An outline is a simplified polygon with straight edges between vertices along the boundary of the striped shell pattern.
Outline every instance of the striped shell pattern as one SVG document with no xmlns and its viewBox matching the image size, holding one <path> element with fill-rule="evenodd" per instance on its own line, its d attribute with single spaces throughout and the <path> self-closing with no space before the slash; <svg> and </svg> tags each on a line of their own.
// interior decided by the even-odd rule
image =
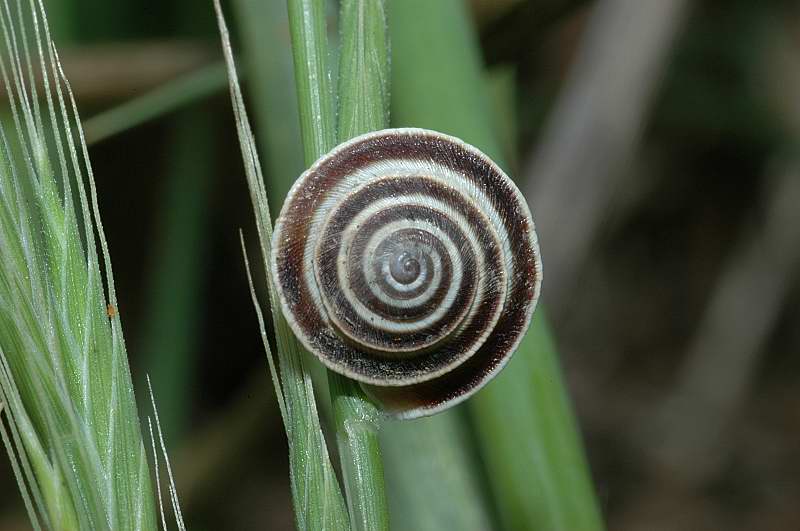
<svg viewBox="0 0 800 531">
<path fill-rule="evenodd" d="M 488 382 L 506 364 L 528 328 L 539 294 L 542 274 L 538 245 L 530 212 L 520 192 L 499 167 L 477 149 L 453 137 L 421 129 L 389 129 L 364 135 L 341 144 L 314 164 L 295 182 L 276 223 L 272 244 L 272 273 L 286 318 L 302 344 L 332 370 L 359 381 L 364 389 L 388 414 L 410 419 L 435 413 L 464 400 Z"/>
</svg>

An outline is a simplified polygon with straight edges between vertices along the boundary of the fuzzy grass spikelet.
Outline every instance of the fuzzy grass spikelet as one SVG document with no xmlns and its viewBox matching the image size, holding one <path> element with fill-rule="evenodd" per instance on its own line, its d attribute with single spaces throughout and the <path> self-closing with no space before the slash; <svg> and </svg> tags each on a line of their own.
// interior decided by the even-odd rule
<svg viewBox="0 0 800 531">
<path fill-rule="evenodd" d="M 0 431 L 35 529 L 82 529 L 149 530 L 157 527 L 151 481 L 133 391 L 119 314 L 115 291 L 107 245 L 99 217 L 93 175 L 74 99 L 53 44 L 41 0 L 3 0 L 0 6 L 0 73 L 9 104 L 0 118 L 0 399 L 5 405 Z"/>
</svg>

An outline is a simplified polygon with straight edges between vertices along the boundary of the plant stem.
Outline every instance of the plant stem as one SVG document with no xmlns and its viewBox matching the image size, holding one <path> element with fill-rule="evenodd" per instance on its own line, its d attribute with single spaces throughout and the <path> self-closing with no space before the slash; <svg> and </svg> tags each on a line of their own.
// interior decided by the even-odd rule
<svg viewBox="0 0 800 531">
<path fill-rule="evenodd" d="M 339 113 L 338 140 L 342 142 L 361 134 L 386 128 L 389 124 L 389 61 L 386 28 L 386 21 L 383 0 L 343 0 L 340 19 L 341 29 L 341 43 L 339 81 Z"/>
<path fill-rule="evenodd" d="M 374 405 L 369 401 L 355 382 L 328 370 L 330 392 L 333 404 L 335 426 L 345 489 L 351 521 L 351 529 L 364 531 L 377 530 L 388 530 L 388 511 L 384 485 L 383 465 L 378 435 L 380 415 Z"/>
<path fill-rule="evenodd" d="M 341 6 L 340 27 L 341 41 L 339 81 L 339 111 L 338 138 L 340 142 L 370 131 L 385 129 L 388 125 L 388 96 L 389 64 L 384 6 L 382 0 L 344 0 Z M 388 529 L 389 521 L 384 484 L 384 476 L 378 436 L 380 413 L 364 394 L 356 382 L 329 371 L 329 383 L 344 480 L 353 528 L 366 531 Z"/>
<path fill-rule="evenodd" d="M 306 166 L 310 166 L 321 156 L 333 148 L 336 142 L 336 121 L 334 95 L 328 58 L 324 4 L 323 0 L 287 0 L 295 70 L 295 77 L 300 114 L 301 132 Z"/>
<path fill-rule="evenodd" d="M 385 14 L 382 0 L 344 0 L 342 4 L 340 21 L 341 27 L 341 42 L 339 84 L 339 115 L 338 140 L 342 141 L 370 131 L 383 129 L 388 126 L 388 94 L 389 66 Z M 388 529 L 388 511 L 384 485 L 384 476 L 378 434 L 380 415 L 377 409 L 366 397 L 358 384 L 342 376 L 329 372 L 329 383 L 346 490 L 350 506 L 351 522 L 355 529 L 372 530 Z"/>
<path fill-rule="evenodd" d="M 387 111 L 388 60 L 383 5 L 378 1 L 345 1 L 342 5 L 342 67 L 339 90 L 340 102 L 339 114 L 341 126 L 336 133 L 336 120 L 324 20 L 324 3 L 318 0 L 289 0 L 288 4 L 295 63 L 295 70 L 306 164 L 310 165 L 334 146 L 336 139 L 343 140 L 367 131 L 384 128 L 388 122 Z M 329 371 L 329 381 L 337 438 L 341 456 L 343 476 L 353 528 L 368 530 L 388 529 L 388 516 L 378 435 L 379 413 L 355 382 Z"/>
</svg>

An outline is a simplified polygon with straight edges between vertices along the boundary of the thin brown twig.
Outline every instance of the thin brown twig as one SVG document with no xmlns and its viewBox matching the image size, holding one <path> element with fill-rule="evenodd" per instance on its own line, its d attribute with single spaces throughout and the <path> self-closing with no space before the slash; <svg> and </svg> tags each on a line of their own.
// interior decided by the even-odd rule
<svg viewBox="0 0 800 531">
<path fill-rule="evenodd" d="M 636 147 L 645 117 L 661 77 L 670 48 L 686 9 L 686 0 L 600 0 L 591 14 L 585 36 L 562 92 L 525 174 L 525 190 L 533 205 L 539 235 L 546 261 L 547 288 L 543 292 L 550 307 L 563 308 L 569 286 L 574 285 L 575 275 L 586 257 L 620 181 L 622 170 Z"/>
<path fill-rule="evenodd" d="M 653 418 L 651 429 L 644 443 L 660 470 L 688 485 L 700 485 L 713 476 L 724 462 L 730 446 L 724 444 L 724 436 L 745 397 L 756 366 L 785 300 L 785 295 L 800 266 L 800 224 L 797 219 L 797 206 L 800 202 L 800 161 L 795 160 L 781 167 L 771 186 L 762 227 L 745 235 L 730 259 L 708 304 L 680 375 L 678 384 Z"/>
<path fill-rule="evenodd" d="M 139 93 L 159 86 L 181 74 L 194 70 L 214 60 L 216 56 L 205 44 L 188 41 L 152 41 L 129 43 L 105 43 L 101 45 L 68 48 L 61 54 L 64 70 L 68 75 L 76 97 L 82 101 L 97 101 L 127 99 Z M 0 98 L 6 99 L 5 87 L 0 87 Z M 37 76 L 37 82 L 41 85 L 41 76 Z"/>
</svg>

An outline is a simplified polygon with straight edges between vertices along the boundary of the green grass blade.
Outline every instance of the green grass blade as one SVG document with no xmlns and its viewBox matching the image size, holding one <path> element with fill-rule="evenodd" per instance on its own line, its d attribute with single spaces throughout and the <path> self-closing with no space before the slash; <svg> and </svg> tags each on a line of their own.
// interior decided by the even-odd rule
<svg viewBox="0 0 800 531">
<path fill-rule="evenodd" d="M 506 529 L 590 530 L 603 528 L 577 430 L 557 364 L 552 342 L 540 309 L 530 331 L 507 368 L 468 404 L 475 422 L 478 439 L 500 516 Z M 480 148 L 499 162 L 502 158 L 502 152 L 493 134 L 492 121 L 476 41 L 463 5 L 456 0 L 444 0 L 433 3 L 420 0 L 394 0 L 389 3 L 394 67 L 392 82 L 393 92 L 392 108 L 395 124 L 429 127 L 458 136 Z"/>
<path fill-rule="evenodd" d="M 331 464 L 320 425 L 310 378 L 303 364 L 300 348 L 281 312 L 277 310 L 272 312 L 277 342 L 278 370 L 271 355 L 264 322 L 255 294 L 248 264 L 248 276 L 264 343 L 289 443 L 290 479 L 298 528 L 302 530 L 328 529 L 333 531 L 349 529 L 346 507 Z M 269 271 L 270 243 L 272 227 L 266 190 L 253 136 L 247 116 L 236 73 L 230 39 L 219 1 L 214 0 L 229 77 L 234 113 L 256 220 L 264 269 Z M 277 294 L 271 283 L 271 277 L 267 275 L 271 307 L 280 308 Z"/>
<path fill-rule="evenodd" d="M 490 510 L 479 469 L 475 466 L 476 456 L 462 441 L 468 440 L 470 434 L 461 408 L 455 408 L 430 417 L 408 421 L 386 421 L 382 427 L 381 440 L 386 470 L 388 497 L 394 531 L 439 531 L 443 529 L 456 529 L 460 531 L 485 531 L 493 528 Z"/>
<path fill-rule="evenodd" d="M 191 390 L 195 388 L 195 360 L 202 294 L 200 288 L 205 270 L 207 242 L 208 206 L 210 200 L 215 158 L 213 121 L 199 107 L 179 115 L 172 130 L 168 173 L 160 194 L 160 230 L 155 242 L 154 260 L 146 290 L 147 300 L 146 320 L 142 334 L 140 365 L 150 377 L 155 395 L 159 398 L 160 422 L 167 440 L 179 445 L 187 427 L 191 410 Z"/>
<path fill-rule="evenodd" d="M 60 529 L 155 529 L 154 501 L 119 316 L 108 317 L 107 304 L 117 306 L 109 253 L 97 207 L 97 194 L 75 102 L 52 43 L 42 4 L 33 0 L 28 3 L 3 1 L 0 5 L 1 49 L 0 66 L 13 117 L 13 128 L 3 131 L 3 159 L 0 165 L 0 373 L 0 393 L 7 405 L 11 428 L 9 449 L 26 478 L 35 507 L 46 527 Z M 44 82 L 37 87 L 33 72 L 40 71 Z"/>
<path fill-rule="evenodd" d="M 480 63 L 480 56 L 475 35 L 462 2 L 458 0 L 443 0 L 435 2 L 425 2 L 421 0 L 390 0 L 388 4 L 392 55 L 392 122 L 394 126 L 422 127 L 453 134 L 478 147 L 493 159 L 502 163 L 502 153 L 494 134 L 488 96 Z"/>
<path fill-rule="evenodd" d="M 389 127 L 389 88 L 390 74 L 388 48 L 386 14 L 383 0 L 343 0 L 341 6 L 340 26 L 341 46 L 339 57 L 338 91 L 339 101 L 338 141 L 342 142 L 360 134 Z"/>
<path fill-rule="evenodd" d="M 502 150 L 502 157 L 509 168 L 519 168 L 518 116 L 517 118 L 516 98 L 517 94 L 516 75 L 514 68 L 510 66 L 501 66 L 489 71 L 488 85 L 492 107 L 491 117 L 495 136 Z"/>
<path fill-rule="evenodd" d="M 214 63 L 182 76 L 156 88 L 149 92 L 90 118 L 84 122 L 84 127 L 87 143 L 91 145 L 150 121 L 221 91 L 227 86 L 227 75 L 224 63 Z"/>
<path fill-rule="evenodd" d="M 383 0 L 344 0 L 341 5 L 340 28 L 341 40 L 338 100 L 338 140 L 343 141 L 370 131 L 383 129 L 388 126 L 388 102 L 389 64 L 384 5 Z M 380 413 L 354 381 L 329 371 L 329 384 L 334 412 L 334 418 L 345 486 L 353 528 L 366 531 L 388 529 L 389 520 L 379 439 Z"/>
<path fill-rule="evenodd" d="M 570 401 L 563 383 L 552 338 L 545 316 L 540 314 L 535 318 L 514 359 L 492 384 L 470 404 L 484 458 L 503 521 L 507 529 L 600 530 L 604 528 Z"/>
<path fill-rule="evenodd" d="M 327 43 L 325 20 L 325 4 L 323 0 L 287 0 L 295 71 L 295 77 L 300 115 L 301 132 L 303 143 L 305 165 L 309 166 L 335 146 L 337 137 L 334 91 L 332 81 L 330 61 L 330 53 Z"/>
<path fill-rule="evenodd" d="M 234 4 L 242 40 L 244 47 L 248 85 L 251 91 L 259 142 L 270 192 L 270 206 L 274 214 L 278 212 L 292 184 L 304 169 L 302 145 L 297 141 L 300 137 L 300 127 L 289 33 L 287 7 L 285 1 L 235 0 Z"/>
</svg>

